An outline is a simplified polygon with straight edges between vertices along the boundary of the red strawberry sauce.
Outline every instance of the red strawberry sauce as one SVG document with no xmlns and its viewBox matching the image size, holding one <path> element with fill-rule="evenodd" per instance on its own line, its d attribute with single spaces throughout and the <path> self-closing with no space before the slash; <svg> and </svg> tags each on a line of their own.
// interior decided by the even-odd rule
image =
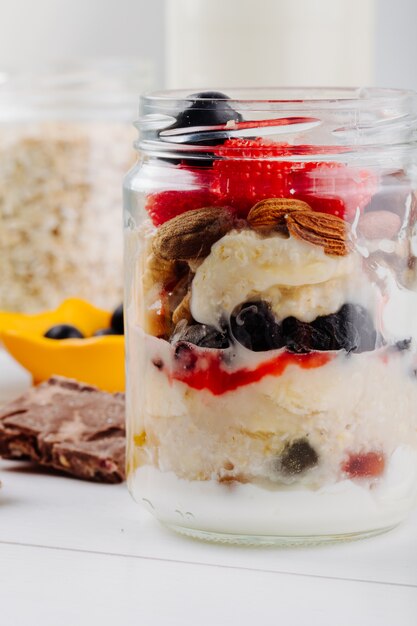
<svg viewBox="0 0 417 626">
<path fill-rule="evenodd" d="M 297 354 L 285 352 L 259 364 L 255 369 L 242 368 L 234 371 L 226 370 L 218 353 L 205 351 L 204 355 L 193 362 L 189 354 L 183 359 L 179 356 L 169 379 L 180 381 L 195 389 L 207 389 L 214 395 L 220 395 L 238 388 L 258 381 L 267 376 L 280 376 L 289 365 L 295 365 L 303 369 L 311 369 L 321 367 L 330 361 L 335 356 L 327 353 L 313 352 L 306 354 Z"/>
</svg>

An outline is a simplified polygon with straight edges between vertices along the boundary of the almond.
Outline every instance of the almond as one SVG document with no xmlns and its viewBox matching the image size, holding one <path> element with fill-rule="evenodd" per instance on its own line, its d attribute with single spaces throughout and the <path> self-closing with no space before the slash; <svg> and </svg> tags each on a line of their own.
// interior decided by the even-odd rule
<svg viewBox="0 0 417 626">
<path fill-rule="evenodd" d="M 359 234 L 366 239 L 372 240 L 379 239 L 393 239 L 398 233 L 401 227 L 401 219 L 398 214 L 384 210 L 376 210 L 364 214 L 359 218 L 357 229 Z"/>
<path fill-rule="evenodd" d="M 179 304 L 175 309 L 173 313 L 172 321 L 175 326 L 180 320 L 184 319 L 190 322 L 192 319 L 190 308 L 190 304 L 191 292 L 188 292 Z"/>
<path fill-rule="evenodd" d="M 178 264 L 173 261 L 167 261 L 153 253 L 152 253 L 146 258 L 143 276 L 143 284 L 145 292 L 153 289 L 154 285 L 157 284 L 165 285 L 178 279 L 178 270 L 177 266 Z"/>
<path fill-rule="evenodd" d="M 326 254 L 338 256 L 343 256 L 349 253 L 350 247 L 348 240 L 348 224 L 338 217 L 333 215 L 317 212 L 300 211 L 291 213 L 287 218 L 287 227 L 290 234 L 294 237 L 319 246 L 323 247 Z"/>
<path fill-rule="evenodd" d="M 219 207 L 209 207 L 189 211 L 175 217 L 162 225 L 157 231 L 153 241 L 153 252 L 163 259 L 171 261 L 176 260 L 189 260 L 204 257 L 208 255 L 213 244 L 225 235 L 234 226 L 234 216 L 230 209 Z"/>
<path fill-rule="evenodd" d="M 253 229 L 272 229 L 285 227 L 286 216 L 296 211 L 312 211 L 311 207 L 305 202 L 291 198 L 269 198 L 261 201 L 254 205 L 248 214 L 247 221 Z"/>
</svg>

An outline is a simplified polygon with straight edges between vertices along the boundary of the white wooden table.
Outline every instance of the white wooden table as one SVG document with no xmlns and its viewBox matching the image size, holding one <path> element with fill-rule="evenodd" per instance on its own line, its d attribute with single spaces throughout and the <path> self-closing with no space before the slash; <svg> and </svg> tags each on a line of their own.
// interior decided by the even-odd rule
<svg viewBox="0 0 417 626">
<path fill-rule="evenodd" d="M 131 626 L 221 626 L 226 625 L 247 626 L 417 626 L 417 511 L 407 523 L 389 534 L 359 542 L 313 548 L 245 548 L 201 543 L 173 534 L 162 527 L 129 498 L 125 485 L 113 486 L 96 485 L 29 469 L 26 465 L 4 462 L 0 463 L 0 477 L 3 483 L 0 493 L 0 626 Z"/>
</svg>

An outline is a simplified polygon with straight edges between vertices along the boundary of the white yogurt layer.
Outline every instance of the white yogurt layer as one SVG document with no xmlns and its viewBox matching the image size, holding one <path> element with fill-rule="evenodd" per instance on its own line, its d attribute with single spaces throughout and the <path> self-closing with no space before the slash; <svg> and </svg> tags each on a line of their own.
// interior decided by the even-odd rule
<svg viewBox="0 0 417 626">
<path fill-rule="evenodd" d="M 140 468 L 129 478 L 129 486 L 136 500 L 145 504 L 152 514 L 165 523 L 210 532 L 251 535 L 292 536 L 332 535 L 371 531 L 390 527 L 399 523 L 406 517 L 415 499 L 417 484 L 417 453 L 408 447 L 403 446 L 396 449 L 389 461 L 384 478 L 371 486 L 360 481 L 344 480 L 316 490 L 289 487 L 270 490 L 253 484 L 221 484 L 213 480 L 205 481 L 190 481 L 178 478 L 173 472 L 162 472 L 149 464 Z"/>
<path fill-rule="evenodd" d="M 273 310 L 280 319 L 294 314 L 300 320 L 311 321 L 320 315 L 336 312 L 345 302 L 361 302 L 365 296 L 368 300 L 373 291 L 360 268 L 360 256 L 354 253 L 346 256 L 332 256 L 325 254 L 322 248 L 293 238 L 286 238 L 275 234 L 269 237 L 264 237 L 251 230 L 243 231 L 232 231 L 213 245 L 210 253 L 197 269 L 192 283 L 191 298 L 191 312 L 197 322 L 218 326 L 221 315 L 229 315 L 237 305 L 254 298 L 261 297 L 270 302 Z"/>
<path fill-rule="evenodd" d="M 417 449 L 417 380 L 412 376 L 413 356 L 409 351 L 387 353 L 383 350 L 359 354 L 334 353 L 328 362 L 317 368 L 305 369 L 294 364 L 288 366 L 279 376 L 267 375 L 260 380 L 216 396 L 207 389 L 194 389 L 182 382 L 170 379 L 169 371 L 172 366 L 172 349 L 165 341 L 145 336 L 140 328 L 130 329 L 129 349 L 133 366 L 129 373 L 129 401 L 127 409 L 129 427 L 137 437 L 146 431 L 146 444 L 133 449 L 139 464 L 154 463 L 163 471 L 173 471 L 179 476 L 190 480 L 211 478 L 225 466 L 232 464 L 236 475 L 277 480 L 274 461 L 281 453 L 287 442 L 306 437 L 321 459 L 319 465 L 297 478 L 297 482 L 317 487 L 337 479 L 347 452 L 381 451 L 388 456 L 401 444 L 406 443 Z M 254 353 L 242 348 L 237 353 L 236 366 L 253 369 L 263 360 L 277 356 L 281 352 Z M 162 362 L 165 369 L 158 369 L 152 362 Z M 146 386 L 136 384 L 141 380 L 146 380 Z"/>
</svg>

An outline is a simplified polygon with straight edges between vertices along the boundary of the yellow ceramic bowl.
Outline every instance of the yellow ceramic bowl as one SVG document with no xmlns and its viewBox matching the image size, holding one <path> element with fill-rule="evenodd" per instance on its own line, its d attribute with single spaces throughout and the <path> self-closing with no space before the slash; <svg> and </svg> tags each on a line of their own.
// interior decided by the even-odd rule
<svg viewBox="0 0 417 626">
<path fill-rule="evenodd" d="M 77 299 L 70 299 L 63 302 L 56 310 L 34 315 L 0 312 L 0 336 L 8 352 L 24 367 L 32 373 L 35 383 L 39 383 L 54 375 L 60 375 L 94 385 L 108 392 L 123 391 L 125 386 L 124 367 L 124 337 L 115 335 L 92 337 L 93 333 L 110 325 L 111 313 L 97 308 L 84 301 Z M 48 329 L 56 324 L 73 324 L 88 338 L 59 340 L 49 339 L 43 336 Z"/>
</svg>

